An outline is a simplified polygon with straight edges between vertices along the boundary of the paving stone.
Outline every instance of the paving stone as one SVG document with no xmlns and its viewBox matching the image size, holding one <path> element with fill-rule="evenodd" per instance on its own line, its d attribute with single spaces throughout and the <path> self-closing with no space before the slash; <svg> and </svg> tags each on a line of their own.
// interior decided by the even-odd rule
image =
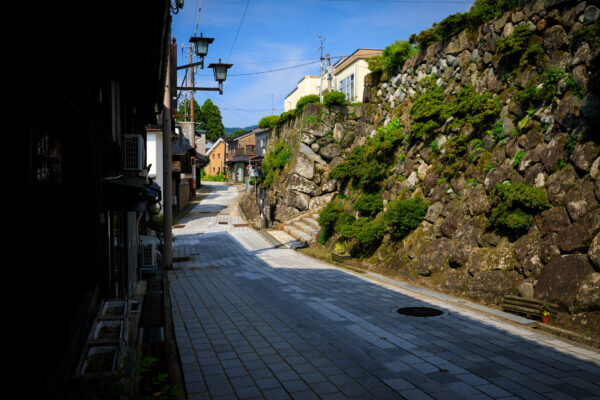
<svg viewBox="0 0 600 400">
<path fill-rule="evenodd" d="M 434 294 L 386 278 L 383 283 L 373 281 L 371 275 L 357 275 L 337 268 L 284 247 L 276 247 L 254 230 L 218 224 L 216 217 L 186 221 L 186 229 L 175 232 L 174 255 L 195 254 L 193 261 L 179 265 L 168 273 L 175 331 L 185 383 L 191 390 L 188 398 L 303 398 L 376 399 L 397 398 L 470 399 L 505 398 L 599 398 L 600 353 L 540 334 L 518 325 L 482 315 L 480 306 L 476 311 L 447 303 L 451 296 Z M 195 204 L 194 213 L 217 207 L 225 210 L 218 220 L 233 222 L 237 187 L 221 185 L 209 202 Z M 425 306 L 442 308 L 446 311 L 441 317 L 415 318 L 399 315 L 395 309 L 406 306 Z"/>
</svg>

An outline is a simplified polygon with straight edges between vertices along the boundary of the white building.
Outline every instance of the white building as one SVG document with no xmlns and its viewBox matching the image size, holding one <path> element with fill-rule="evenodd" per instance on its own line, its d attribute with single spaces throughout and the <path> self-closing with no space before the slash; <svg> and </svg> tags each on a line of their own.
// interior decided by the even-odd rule
<svg viewBox="0 0 600 400">
<path fill-rule="evenodd" d="M 323 80 L 323 90 L 330 89 L 345 92 L 348 102 L 358 102 L 362 101 L 364 89 L 364 80 L 366 75 L 370 73 L 368 66 L 367 58 L 382 54 L 382 50 L 376 49 L 358 49 L 349 56 L 343 57 L 332 66 L 331 81 L 331 85 L 328 79 L 328 74 L 324 73 Z M 284 111 L 288 111 L 295 108 L 298 100 L 302 97 L 310 94 L 314 94 L 318 95 L 321 82 L 321 77 L 318 75 L 305 75 L 298 83 L 295 89 L 291 91 L 284 100 Z"/>
</svg>

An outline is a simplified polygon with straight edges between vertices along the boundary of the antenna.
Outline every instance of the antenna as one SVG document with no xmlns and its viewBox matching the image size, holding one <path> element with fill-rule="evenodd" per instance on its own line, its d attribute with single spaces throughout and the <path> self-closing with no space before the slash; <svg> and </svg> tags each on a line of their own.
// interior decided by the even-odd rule
<svg viewBox="0 0 600 400">
<path fill-rule="evenodd" d="M 320 83 L 319 92 L 320 102 L 324 101 L 323 100 L 322 88 L 323 84 L 323 60 L 324 62 L 323 54 L 323 50 L 324 46 L 323 42 L 327 39 L 318 34 L 316 34 L 320 41 L 320 47 L 317 49 L 320 50 L 320 63 L 321 61 L 320 68 Z"/>
</svg>

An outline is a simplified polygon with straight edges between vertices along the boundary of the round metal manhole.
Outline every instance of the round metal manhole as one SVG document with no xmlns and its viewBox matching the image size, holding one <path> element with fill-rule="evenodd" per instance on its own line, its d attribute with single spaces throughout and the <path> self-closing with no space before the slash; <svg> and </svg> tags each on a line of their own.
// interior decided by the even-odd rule
<svg viewBox="0 0 600 400">
<path fill-rule="evenodd" d="M 443 311 L 434 308 L 424 307 L 405 307 L 403 308 L 399 308 L 397 311 L 399 314 L 408 316 L 417 317 L 432 317 L 442 315 Z"/>
</svg>

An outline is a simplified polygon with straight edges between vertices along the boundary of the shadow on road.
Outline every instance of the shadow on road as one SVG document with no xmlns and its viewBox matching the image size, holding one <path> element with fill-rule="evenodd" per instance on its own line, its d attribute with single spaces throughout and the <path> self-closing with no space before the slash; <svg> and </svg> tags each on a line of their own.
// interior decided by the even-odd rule
<svg viewBox="0 0 600 400">
<path fill-rule="evenodd" d="M 264 242 L 246 240 L 233 231 L 179 236 L 175 245 L 188 246 L 195 255 L 191 261 L 170 272 L 175 328 L 187 385 L 201 395 L 239 394 L 251 387 L 261 395 L 276 389 L 296 398 L 292 382 L 305 391 L 321 397 L 331 391 L 350 398 L 401 398 L 427 394 L 433 398 L 494 398 L 512 396 L 529 399 L 560 398 L 600 398 L 600 363 L 591 361 L 588 356 L 600 359 L 597 353 L 521 328 L 465 312 L 450 305 L 429 303 L 365 280 L 288 249 L 277 249 Z M 443 311 L 443 315 L 425 318 L 401 315 L 396 311 L 402 307 L 433 307 Z M 271 387 L 264 383 L 268 376 Z"/>
</svg>

